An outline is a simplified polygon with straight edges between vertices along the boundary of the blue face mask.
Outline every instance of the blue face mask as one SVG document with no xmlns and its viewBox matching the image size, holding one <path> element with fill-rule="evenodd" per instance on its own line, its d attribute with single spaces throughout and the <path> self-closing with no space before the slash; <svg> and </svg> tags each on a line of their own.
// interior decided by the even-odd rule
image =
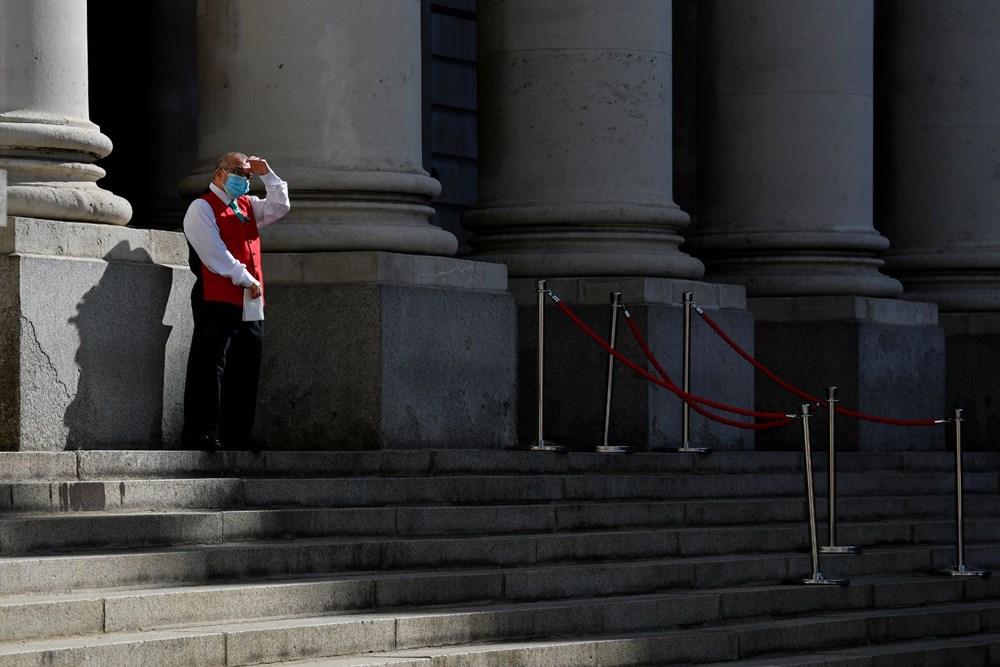
<svg viewBox="0 0 1000 667">
<path fill-rule="evenodd" d="M 225 190 L 230 196 L 237 198 L 248 193 L 250 181 L 247 178 L 241 177 L 235 174 L 228 174 L 225 184 Z"/>
</svg>

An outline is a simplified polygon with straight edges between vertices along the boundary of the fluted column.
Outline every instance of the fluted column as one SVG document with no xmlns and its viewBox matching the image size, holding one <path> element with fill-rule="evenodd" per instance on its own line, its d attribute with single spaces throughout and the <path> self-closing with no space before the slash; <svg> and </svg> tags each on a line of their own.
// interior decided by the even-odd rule
<svg viewBox="0 0 1000 667">
<path fill-rule="evenodd" d="M 511 277 L 615 275 L 637 275 L 699 278 L 704 270 L 700 262 L 678 250 L 689 218 L 672 200 L 671 68 L 671 3 L 663 0 L 543 2 L 532 0 L 481 0 L 478 4 L 479 204 L 462 219 L 472 233 L 473 258 L 506 263 Z"/>
<path fill-rule="evenodd" d="M 98 187 L 97 182 L 106 172 L 93 163 L 111 152 L 112 143 L 88 118 L 87 0 L 5 0 L 0 6 L 0 168 L 8 171 L 8 216 L 125 225 L 131 217 L 132 209 L 127 201 Z"/>
<path fill-rule="evenodd" d="M 703 41 L 699 55 L 705 94 L 699 99 L 700 167 L 698 226 L 689 237 L 692 251 L 705 261 L 707 278 L 746 285 L 749 296 L 847 295 L 893 297 L 902 292 L 899 282 L 879 273 L 883 261 L 877 256 L 890 245 L 873 227 L 873 44 L 874 0 L 705 0 L 698 5 Z"/>
<path fill-rule="evenodd" d="M 428 202 L 440 192 L 440 184 L 422 168 L 420 0 L 298 0 L 292 4 L 254 0 L 215 0 L 199 4 L 199 165 L 181 182 L 185 194 L 198 195 L 208 183 L 218 155 L 234 150 L 265 156 L 279 175 L 290 183 L 293 210 L 283 222 L 263 230 L 267 252 L 355 250 L 382 250 L 416 254 L 451 255 L 457 247 L 455 236 L 429 223 L 433 211 Z"/>
<path fill-rule="evenodd" d="M 889 161 L 885 231 L 894 245 L 886 257 L 887 269 L 904 283 L 904 298 L 936 302 L 942 312 L 1000 311 L 1000 52 L 1000 5 L 992 0 L 909 0 L 883 2 L 882 20 L 887 68 L 886 89 Z"/>
</svg>

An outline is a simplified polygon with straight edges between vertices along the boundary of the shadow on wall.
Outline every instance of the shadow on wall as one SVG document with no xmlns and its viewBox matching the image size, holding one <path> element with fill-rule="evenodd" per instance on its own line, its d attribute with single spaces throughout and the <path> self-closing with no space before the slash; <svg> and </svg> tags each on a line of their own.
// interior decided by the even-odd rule
<svg viewBox="0 0 1000 667">
<path fill-rule="evenodd" d="M 171 290 L 172 273 L 169 268 L 154 264 L 145 249 L 131 250 L 128 241 L 123 241 L 103 258 L 109 263 L 98 283 L 87 292 L 77 306 L 76 314 L 67 321 L 78 329 L 79 345 L 75 358 L 79 373 L 76 395 L 65 412 L 64 423 L 67 428 L 67 449 L 102 449 L 157 448 L 162 447 L 163 425 L 165 356 L 167 343 L 172 327 L 163 323 Z"/>
</svg>

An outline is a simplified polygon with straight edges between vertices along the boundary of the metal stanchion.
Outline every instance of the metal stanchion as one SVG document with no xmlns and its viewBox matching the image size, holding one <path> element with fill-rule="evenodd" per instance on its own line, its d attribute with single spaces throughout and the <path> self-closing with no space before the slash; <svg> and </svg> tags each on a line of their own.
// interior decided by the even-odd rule
<svg viewBox="0 0 1000 667">
<path fill-rule="evenodd" d="M 537 333 L 538 353 L 537 357 L 538 361 L 537 370 L 538 381 L 537 392 L 538 397 L 537 410 L 537 439 L 527 448 L 536 451 L 567 452 L 567 448 L 563 446 L 554 444 L 545 440 L 543 436 L 544 396 L 544 313 L 545 297 L 552 292 L 546 289 L 546 280 L 536 280 L 538 333 Z"/>
<path fill-rule="evenodd" d="M 847 585 L 849 581 L 838 579 L 826 579 L 819 570 L 819 564 L 816 515 L 815 508 L 815 498 L 813 482 L 813 475 L 809 428 L 810 410 L 810 404 L 802 404 L 802 413 L 803 433 L 808 502 L 811 551 L 812 577 L 791 580 L 787 583 L 834 585 Z"/>
<path fill-rule="evenodd" d="M 683 345 L 683 367 L 682 390 L 686 393 L 690 393 L 690 364 L 691 342 L 691 312 L 693 305 L 693 292 L 683 292 L 684 316 Z M 693 453 L 708 453 L 712 449 L 701 447 L 692 447 L 690 441 L 690 407 L 687 402 L 682 402 L 682 446 L 674 448 L 659 448 L 655 451 Z"/>
<path fill-rule="evenodd" d="M 835 535 L 836 512 L 835 493 L 836 466 L 835 461 L 835 421 L 837 397 L 837 389 L 834 385 L 828 388 L 827 400 L 828 404 L 828 503 L 827 507 L 828 523 L 828 545 L 819 547 L 819 552 L 833 554 L 861 554 L 860 546 L 837 546 Z"/>
<path fill-rule="evenodd" d="M 981 577 L 989 577 L 992 572 L 985 570 L 977 570 L 968 568 L 964 563 L 963 496 L 963 460 L 961 438 L 962 409 L 956 409 L 954 418 L 955 428 L 956 496 L 956 541 L 957 565 L 937 572 L 939 574 L 950 576 Z"/>
<path fill-rule="evenodd" d="M 609 351 L 608 358 L 608 365 L 606 387 L 606 400 L 605 404 L 603 438 L 602 444 L 596 447 L 595 451 L 601 453 L 628 453 L 630 449 L 624 446 L 615 446 L 609 445 L 609 431 L 610 415 L 613 391 L 613 381 L 615 357 Z M 616 349 L 616 345 L 618 310 L 622 308 L 621 297 L 621 292 L 610 292 L 611 312 L 609 343 L 612 350 Z"/>
</svg>

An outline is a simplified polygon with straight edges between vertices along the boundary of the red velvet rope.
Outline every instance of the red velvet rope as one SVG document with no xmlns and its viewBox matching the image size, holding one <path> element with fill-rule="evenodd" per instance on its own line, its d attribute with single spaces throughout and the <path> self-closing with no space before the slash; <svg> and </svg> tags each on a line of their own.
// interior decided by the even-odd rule
<svg viewBox="0 0 1000 667">
<path fill-rule="evenodd" d="M 613 348 L 597 334 L 592 330 L 560 299 L 553 297 L 562 312 L 568 316 L 581 330 L 622 363 L 648 380 L 676 394 L 686 401 L 710 404 L 721 409 L 727 409 L 728 407 L 683 391 L 674 384 L 662 370 L 658 369 L 664 375 L 665 379 L 658 378 L 636 364 Z M 715 415 L 703 410 L 700 406 L 692 405 L 694 409 L 705 416 L 729 425 L 745 428 L 767 428 L 786 425 L 795 419 L 783 414 L 774 413 L 781 417 L 780 421 L 762 424 L 749 424 L 728 419 Z M 741 410 L 737 408 L 732 408 L 734 412 Z"/>
<path fill-rule="evenodd" d="M 676 385 L 659 363 L 648 346 L 630 313 L 626 310 L 625 317 L 631 331 L 647 358 L 663 379 L 667 381 L 674 387 L 673 391 L 677 394 L 698 413 L 722 423 L 743 428 L 760 429 L 786 425 L 794 420 L 784 413 L 777 413 L 753 411 L 726 405 L 686 393 Z M 778 421 L 765 423 L 749 423 L 730 420 L 720 415 L 716 415 L 701 408 L 698 402 L 725 411 L 746 416 L 774 419 Z"/>
<path fill-rule="evenodd" d="M 810 402 L 826 407 L 828 402 L 811 396 L 789 384 L 780 378 L 747 353 L 734 342 L 700 307 L 698 311 L 703 320 L 734 350 L 770 379 L 786 390 Z M 879 423 L 906 426 L 929 426 L 937 424 L 940 420 L 926 419 L 922 420 L 910 419 L 894 419 L 869 415 L 839 407 L 835 407 L 836 412 L 848 416 L 860 419 Z"/>
</svg>

